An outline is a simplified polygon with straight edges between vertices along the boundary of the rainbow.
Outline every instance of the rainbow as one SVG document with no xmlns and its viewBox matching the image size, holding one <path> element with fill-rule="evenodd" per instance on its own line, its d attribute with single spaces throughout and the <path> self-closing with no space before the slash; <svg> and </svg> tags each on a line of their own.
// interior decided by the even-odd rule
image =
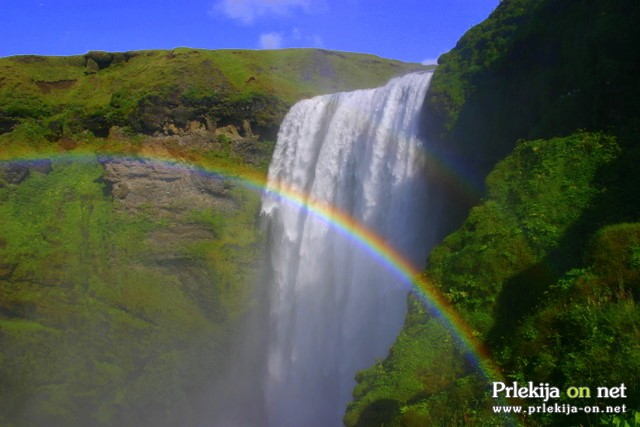
<svg viewBox="0 0 640 427">
<path fill-rule="evenodd" d="M 469 359 L 488 381 L 502 381 L 502 376 L 499 368 L 491 359 L 487 350 L 476 337 L 474 331 L 456 311 L 435 285 L 417 268 L 409 262 L 383 239 L 351 217 L 332 206 L 312 199 L 307 195 L 293 189 L 283 183 L 270 183 L 268 187 L 264 174 L 249 170 L 239 172 L 237 168 L 229 168 L 191 163 L 170 154 L 166 150 L 162 152 L 134 154 L 97 153 L 89 149 L 46 153 L 31 151 L 20 155 L 0 153 L 0 164 L 7 163 L 35 162 L 44 160 L 59 161 L 95 161 L 97 157 L 109 159 L 130 160 L 159 164 L 211 176 L 226 176 L 247 188 L 262 194 L 267 193 L 308 212 L 328 224 L 337 231 L 353 240 L 371 256 L 404 282 L 410 285 L 412 291 L 421 301 L 433 316 L 438 319 L 465 350 Z"/>
<path fill-rule="evenodd" d="M 265 192 L 269 195 L 296 206 L 324 221 L 337 231 L 354 241 L 375 260 L 386 267 L 404 282 L 408 283 L 414 293 L 423 303 L 445 326 L 470 354 L 473 360 L 488 380 L 498 380 L 501 376 L 499 370 L 489 357 L 486 349 L 475 337 L 474 331 L 457 313 L 441 292 L 434 286 L 428 278 L 382 238 L 353 218 L 329 204 L 311 199 L 308 195 L 295 190 L 284 183 L 269 183 L 268 188 L 262 183 L 244 181 L 244 185 L 249 185 L 254 189 Z"/>
</svg>

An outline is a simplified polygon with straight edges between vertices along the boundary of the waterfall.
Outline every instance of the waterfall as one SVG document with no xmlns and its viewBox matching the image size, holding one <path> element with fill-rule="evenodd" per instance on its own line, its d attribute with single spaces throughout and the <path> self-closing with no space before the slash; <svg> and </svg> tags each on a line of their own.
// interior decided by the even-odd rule
<svg viewBox="0 0 640 427">
<path fill-rule="evenodd" d="M 410 287 L 371 254 L 371 250 L 347 230 L 315 212 L 313 206 L 331 206 L 375 233 L 415 265 L 423 263 L 429 246 L 427 208 L 428 190 L 423 172 L 424 160 L 423 144 L 418 137 L 420 113 L 431 73 L 415 73 L 391 80 L 385 87 L 316 97 L 295 104 L 282 123 L 268 177 L 268 185 L 261 205 L 269 238 L 270 281 L 264 392 L 266 416 L 270 427 L 339 426 L 354 386 L 356 372 L 375 363 L 376 358 L 384 358 L 400 329 L 406 312 L 406 295 Z M 302 208 L 283 192 L 281 188 L 304 199 L 311 208 Z"/>
</svg>

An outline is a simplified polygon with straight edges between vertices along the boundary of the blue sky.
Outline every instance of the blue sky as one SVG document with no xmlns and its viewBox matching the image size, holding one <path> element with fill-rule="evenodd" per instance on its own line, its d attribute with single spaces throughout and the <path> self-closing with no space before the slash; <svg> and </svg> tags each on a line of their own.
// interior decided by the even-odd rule
<svg viewBox="0 0 640 427">
<path fill-rule="evenodd" d="M 82 54 L 92 50 L 121 51 L 148 49 L 169 49 L 182 46 L 211 49 L 235 48 L 252 49 L 300 47 L 311 47 L 369 53 L 410 62 L 431 61 L 451 49 L 464 32 L 487 17 L 498 4 L 498 0 L 198 0 L 0 0 L 0 56 L 23 54 L 64 55 Z"/>
</svg>

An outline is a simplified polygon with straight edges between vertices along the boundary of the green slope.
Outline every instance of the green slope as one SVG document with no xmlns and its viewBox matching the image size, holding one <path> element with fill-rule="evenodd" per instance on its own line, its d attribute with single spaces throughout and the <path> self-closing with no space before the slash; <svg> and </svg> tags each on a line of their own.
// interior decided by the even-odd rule
<svg viewBox="0 0 640 427">
<path fill-rule="evenodd" d="M 91 52 L 82 56 L 62 57 L 19 56 L 0 59 L 0 132 L 8 132 L 18 124 L 34 119 L 42 135 L 51 140 L 57 140 L 64 136 L 73 136 L 87 129 L 99 136 L 106 136 L 111 126 L 125 127 L 135 133 L 151 133 L 160 131 L 167 122 L 184 129 L 189 121 L 197 121 L 212 126 L 239 125 L 245 118 L 256 128 L 273 133 L 291 104 L 302 98 L 332 92 L 381 86 L 391 77 L 424 67 L 369 55 L 313 49 L 288 49 L 273 51 L 220 50 L 214 51 L 180 48 L 169 51 L 143 51 L 119 53 Z"/>
<path fill-rule="evenodd" d="M 259 197 L 228 182 L 227 205 L 216 210 L 196 203 L 185 206 L 149 201 L 140 212 L 118 209 L 103 179 L 105 169 L 95 156 L 56 159 L 47 174 L 34 170 L 20 183 L 0 181 L 0 401 L 0 426 L 163 426 L 196 425 L 211 402 L 203 402 L 211 382 L 223 371 L 222 361 L 229 357 L 231 333 L 250 304 L 252 286 L 260 259 L 260 236 L 254 226 Z M 150 168 L 162 167 L 151 163 Z"/>
<path fill-rule="evenodd" d="M 50 106 L 75 104 L 89 106 L 107 105 L 114 91 L 125 90 L 132 96 L 156 90 L 204 91 L 210 92 L 247 94 L 253 92 L 268 93 L 289 102 L 302 97 L 323 93 L 379 86 L 392 76 L 421 67 L 417 64 L 408 64 L 371 55 L 313 49 L 256 50 L 204 50 L 179 48 L 169 51 L 139 51 L 122 53 L 92 52 L 82 56 L 64 57 L 17 56 L 0 59 L 3 104 L 14 98 L 29 95 L 42 98 Z"/>
<path fill-rule="evenodd" d="M 640 6 L 630 1 L 611 2 L 530 0 L 504 0 L 487 20 L 465 34 L 454 50 L 440 58 L 427 99 L 425 130 L 434 151 L 462 171 L 473 171 L 477 192 L 465 200 L 466 206 L 450 201 L 449 215 L 467 219 L 430 254 L 425 274 L 467 321 L 509 381 L 547 383 L 564 391 L 570 386 L 611 387 L 624 383 L 628 389 L 625 399 L 569 399 L 566 394 L 551 403 L 586 405 L 626 405 L 628 412 L 620 415 L 540 414 L 508 420 L 496 417 L 491 408 L 498 402 L 489 396 L 490 384 L 468 365 L 463 350 L 413 298 L 403 330 L 386 359 L 358 374 L 354 398 L 344 419 L 348 426 L 499 425 L 633 425 L 640 405 L 640 312 L 638 308 L 640 267 L 637 260 L 640 213 L 639 185 L 640 84 L 634 76 L 638 74 Z M 513 404 L 542 405 L 541 399 L 519 399 Z"/>
</svg>

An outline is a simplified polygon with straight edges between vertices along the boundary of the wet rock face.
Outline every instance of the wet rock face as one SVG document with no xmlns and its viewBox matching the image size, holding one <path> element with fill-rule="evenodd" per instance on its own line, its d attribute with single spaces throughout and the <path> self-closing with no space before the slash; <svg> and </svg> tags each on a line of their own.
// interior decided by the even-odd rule
<svg viewBox="0 0 640 427">
<path fill-rule="evenodd" d="M 131 213 L 147 212 L 160 218 L 174 219 L 196 209 L 224 210 L 233 208 L 233 202 L 229 194 L 232 184 L 220 176 L 205 175 L 196 170 L 169 164 L 131 159 L 109 159 L 101 161 L 105 169 L 103 178 L 113 198 L 116 208 L 122 209 Z"/>
</svg>

